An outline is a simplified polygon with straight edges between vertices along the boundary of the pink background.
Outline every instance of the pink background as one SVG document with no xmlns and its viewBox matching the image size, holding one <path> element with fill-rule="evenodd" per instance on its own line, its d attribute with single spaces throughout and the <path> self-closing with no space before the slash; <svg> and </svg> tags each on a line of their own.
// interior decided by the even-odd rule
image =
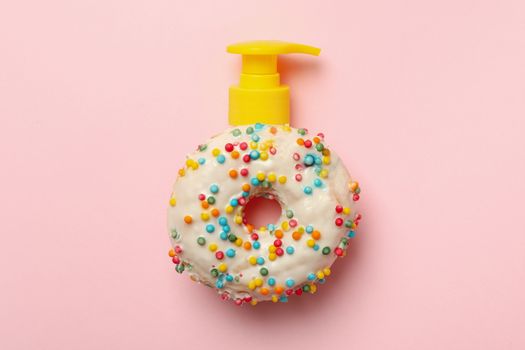
<svg viewBox="0 0 525 350">
<path fill-rule="evenodd" d="M 0 278 L 0 349 L 193 349 L 199 342 L 201 349 L 519 349 L 525 348 L 525 214 L 525 5 L 523 1 L 419 1 L 229 1 L 19 0 L 0 3 Z M 320 58 L 296 56 L 283 58 L 283 80 L 292 86 L 294 125 L 325 132 L 329 143 L 343 158 L 362 187 L 363 224 L 346 257 L 335 265 L 334 274 L 315 296 L 303 296 L 285 304 L 239 308 L 222 302 L 210 291 L 177 274 L 169 260 L 165 213 L 173 179 L 186 154 L 202 141 L 227 127 L 227 87 L 238 79 L 240 58 L 225 53 L 225 46 L 236 41 L 263 38 L 292 40 L 322 47 Z"/>
</svg>

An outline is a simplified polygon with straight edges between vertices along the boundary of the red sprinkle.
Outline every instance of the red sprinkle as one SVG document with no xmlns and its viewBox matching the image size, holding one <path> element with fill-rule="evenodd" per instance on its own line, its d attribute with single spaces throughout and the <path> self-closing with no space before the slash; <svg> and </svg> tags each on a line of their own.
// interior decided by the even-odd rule
<svg viewBox="0 0 525 350">
<path fill-rule="evenodd" d="M 342 226 L 343 222 L 343 219 L 342 218 L 338 218 L 335 220 L 335 224 L 338 226 Z"/>
<path fill-rule="evenodd" d="M 353 198 L 354 201 L 358 201 L 360 197 L 359 194 L 355 194 L 354 193 Z"/>
<path fill-rule="evenodd" d="M 304 291 L 300 288 L 298 289 L 296 289 L 295 292 L 296 295 L 301 296 L 303 292 Z"/>
<path fill-rule="evenodd" d="M 296 181 L 298 181 L 298 182 L 302 181 L 302 175 L 300 174 L 296 174 L 295 177 Z"/>
<path fill-rule="evenodd" d="M 251 239 L 255 241 L 257 241 L 259 238 L 258 234 L 254 233 L 251 235 Z"/>
<path fill-rule="evenodd" d="M 338 256 L 341 257 L 343 254 L 343 249 L 339 247 L 338 247 L 334 249 L 334 253 Z"/>
<path fill-rule="evenodd" d="M 242 150 L 246 150 L 248 148 L 248 144 L 245 142 L 241 142 L 239 145 L 240 149 Z"/>
<path fill-rule="evenodd" d="M 243 176 L 247 176 L 248 174 L 249 173 L 247 168 L 244 168 L 240 170 L 240 174 Z"/>
<path fill-rule="evenodd" d="M 238 199 L 238 203 L 240 206 L 244 206 L 246 204 L 246 200 L 245 197 L 241 197 Z"/>
<path fill-rule="evenodd" d="M 274 244 L 275 247 L 279 247 L 282 246 L 282 241 L 280 239 L 276 239 L 273 244 Z"/>
<path fill-rule="evenodd" d="M 220 260 L 222 260 L 224 257 L 224 253 L 221 251 L 217 251 L 215 254 L 216 258 Z"/>
<path fill-rule="evenodd" d="M 232 152 L 234 149 L 234 148 L 233 144 L 229 143 L 228 142 L 225 146 L 225 150 L 228 152 Z"/>
<path fill-rule="evenodd" d="M 278 256 L 282 256 L 284 254 L 284 250 L 283 249 L 279 247 L 279 248 L 276 249 L 275 254 Z"/>
<path fill-rule="evenodd" d="M 243 157 L 243 161 L 246 163 L 249 163 L 251 159 L 250 155 L 249 154 L 245 154 Z"/>
<path fill-rule="evenodd" d="M 201 202 L 202 201 L 206 199 L 206 196 L 203 194 L 199 194 L 198 198 Z"/>
<path fill-rule="evenodd" d="M 341 213 L 343 211 L 343 207 L 341 205 L 337 205 L 335 208 L 335 210 L 337 213 Z"/>
<path fill-rule="evenodd" d="M 181 247 L 177 245 L 176 247 L 175 245 L 174 251 L 178 254 L 180 254 L 182 252 L 182 248 Z"/>
<path fill-rule="evenodd" d="M 172 262 L 175 264 L 179 264 L 180 262 L 180 261 L 179 257 L 175 256 L 172 258 Z"/>
<path fill-rule="evenodd" d="M 304 145 L 306 148 L 310 148 L 312 145 L 312 141 L 310 140 L 306 140 L 304 141 Z"/>
</svg>

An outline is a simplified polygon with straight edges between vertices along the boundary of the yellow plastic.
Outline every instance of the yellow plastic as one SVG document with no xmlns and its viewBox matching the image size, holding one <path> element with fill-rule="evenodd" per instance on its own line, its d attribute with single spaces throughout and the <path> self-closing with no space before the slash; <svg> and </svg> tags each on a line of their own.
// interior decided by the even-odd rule
<svg viewBox="0 0 525 350">
<path fill-rule="evenodd" d="M 229 94 L 229 124 L 234 125 L 243 125 L 256 123 L 275 124 L 289 124 L 290 116 L 290 100 L 289 87 L 280 83 L 280 76 L 277 70 L 277 54 L 302 53 L 318 56 L 320 52 L 319 48 L 300 44 L 277 41 L 250 41 L 227 46 L 227 52 L 242 55 L 242 70 L 239 85 L 230 87 Z"/>
</svg>

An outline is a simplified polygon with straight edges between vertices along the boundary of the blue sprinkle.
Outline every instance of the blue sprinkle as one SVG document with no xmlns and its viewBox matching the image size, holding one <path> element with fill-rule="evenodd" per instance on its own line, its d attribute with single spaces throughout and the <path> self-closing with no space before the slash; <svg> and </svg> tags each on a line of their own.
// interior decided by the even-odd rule
<svg viewBox="0 0 525 350">
<path fill-rule="evenodd" d="M 268 231 L 273 232 L 275 229 L 275 225 L 273 224 L 268 224 L 267 227 Z"/>
<path fill-rule="evenodd" d="M 285 295 L 281 295 L 279 299 L 280 302 L 284 303 L 288 302 L 288 297 Z"/>
<path fill-rule="evenodd" d="M 219 163 L 222 164 L 224 163 L 226 159 L 224 155 L 221 154 L 216 157 L 218 158 L 216 158 Z"/>
<path fill-rule="evenodd" d="M 259 249 L 260 247 L 260 243 L 257 241 L 255 241 L 252 245 L 253 248 L 255 249 Z"/>
<path fill-rule="evenodd" d="M 275 278 L 271 277 L 269 278 L 268 278 L 267 282 L 269 286 L 274 286 L 276 283 Z"/>
<path fill-rule="evenodd" d="M 311 281 L 315 280 L 316 279 L 316 275 L 313 273 L 309 273 L 307 277 L 308 280 Z"/>
<path fill-rule="evenodd" d="M 286 249 L 286 252 L 291 255 L 293 254 L 295 250 L 294 249 L 292 246 L 288 246 Z"/>
<path fill-rule="evenodd" d="M 202 165 L 206 162 L 206 159 L 204 158 L 199 158 L 198 161 L 199 164 Z"/>
<path fill-rule="evenodd" d="M 259 265 L 263 265 L 265 261 L 263 257 L 258 257 L 256 260 L 257 264 Z"/>
<path fill-rule="evenodd" d="M 243 192 L 242 195 L 243 197 L 247 197 L 251 194 L 248 192 Z"/>
<path fill-rule="evenodd" d="M 208 224 L 206 227 L 206 231 L 209 233 L 213 233 L 215 230 L 215 226 L 211 224 Z"/>
<path fill-rule="evenodd" d="M 305 156 L 303 161 L 306 166 L 310 166 L 314 164 L 315 160 L 315 158 L 311 155 L 309 154 Z"/>
<path fill-rule="evenodd" d="M 219 288 L 219 289 L 224 287 L 224 285 L 223 281 L 219 280 L 216 282 L 216 287 Z"/>
<path fill-rule="evenodd" d="M 234 198 L 230 200 L 230 205 L 234 207 L 236 207 L 238 204 L 238 200 L 235 198 Z"/>
<path fill-rule="evenodd" d="M 262 123 L 256 123 L 254 126 L 256 130 L 261 130 L 264 126 L 264 124 Z"/>
<path fill-rule="evenodd" d="M 320 248 L 321 247 L 317 244 L 316 243 L 313 247 L 314 252 L 315 251 L 318 251 Z"/>
<path fill-rule="evenodd" d="M 287 279 L 285 283 L 286 283 L 286 286 L 290 288 L 294 286 L 295 282 L 293 279 L 289 278 L 290 279 Z"/>
<path fill-rule="evenodd" d="M 234 249 L 230 248 L 226 250 L 226 256 L 231 257 L 229 258 L 233 258 L 234 257 L 236 253 Z"/>
<path fill-rule="evenodd" d="M 227 240 L 228 238 L 228 234 L 225 232 L 221 232 L 220 234 L 220 238 L 223 240 Z"/>
<path fill-rule="evenodd" d="M 235 278 L 231 275 L 227 275 L 226 278 L 226 279 L 228 282 L 232 282 L 234 279 Z"/>
<path fill-rule="evenodd" d="M 260 183 L 260 181 L 256 178 L 255 177 L 251 179 L 251 184 L 254 186 L 258 186 Z"/>
<path fill-rule="evenodd" d="M 231 227 L 229 225 L 225 225 L 223 226 L 223 230 L 225 233 L 229 233 L 231 231 Z"/>
<path fill-rule="evenodd" d="M 215 194 L 219 192 L 219 186 L 215 184 L 214 184 L 210 186 L 210 191 Z"/>
<path fill-rule="evenodd" d="M 316 175 L 318 175 L 319 177 L 321 170 L 321 168 L 320 167 L 316 167 L 315 170 Z"/>
<path fill-rule="evenodd" d="M 356 237 L 355 236 L 355 231 L 349 231 L 347 235 L 347 237 L 352 238 Z"/>
<path fill-rule="evenodd" d="M 256 160 L 260 157 L 260 153 L 256 150 L 252 150 L 250 153 L 250 158 L 254 160 Z"/>
<path fill-rule="evenodd" d="M 261 139 L 260 138 L 257 134 L 253 134 L 251 138 L 253 141 L 257 142 Z"/>
<path fill-rule="evenodd" d="M 218 221 L 219 225 L 223 226 L 227 225 L 227 218 L 223 216 L 219 217 Z"/>
<path fill-rule="evenodd" d="M 317 187 L 321 187 L 323 184 L 323 182 L 319 179 L 315 179 L 314 181 L 314 185 Z"/>
<path fill-rule="evenodd" d="M 305 186 L 303 190 L 305 194 L 309 195 L 311 194 L 313 190 L 312 187 L 308 186 Z"/>
<path fill-rule="evenodd" d="M 314 230 L 314 228 L 310 225 L 308 225 L 305 229 L 307 233 L 312 233 Z"/>
<path fill-rule="evenodd" d="M 322 159 L 319 157 L 315 157 L 315 164 L 317 165 L 321 165 L 322 163 Z"/>
<path fill-rule="evenodd" d="M 320 279 L 319 278 L 318 283 L 323 284 L 325 283 L 325 279 L 323 278 L 324 279 Z"/>
</svg>

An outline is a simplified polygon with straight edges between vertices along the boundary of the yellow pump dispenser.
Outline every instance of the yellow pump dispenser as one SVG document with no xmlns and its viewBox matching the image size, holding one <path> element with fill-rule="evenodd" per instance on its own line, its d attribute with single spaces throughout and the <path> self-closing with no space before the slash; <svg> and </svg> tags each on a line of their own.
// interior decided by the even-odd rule
<svg viewBox="0 0 525 350">
<path fill-rule="evenodd" d="M 231 86 L 229 92 L 229 124 L 234 125 L 242 125 L 258 123 L 275 124 L 288 124 L 290 117 L 290 100 L 289 87 L 280 83 L 280 76 L 277 70 L 277 54 L 302 53 L 318 56 L 320 52 L 319 48 L 300 44 L 277 41 L 250 41 L 227 46 L 227 52 L 242 55 L 242 71 L 238 86 Z"/>
</svg>

